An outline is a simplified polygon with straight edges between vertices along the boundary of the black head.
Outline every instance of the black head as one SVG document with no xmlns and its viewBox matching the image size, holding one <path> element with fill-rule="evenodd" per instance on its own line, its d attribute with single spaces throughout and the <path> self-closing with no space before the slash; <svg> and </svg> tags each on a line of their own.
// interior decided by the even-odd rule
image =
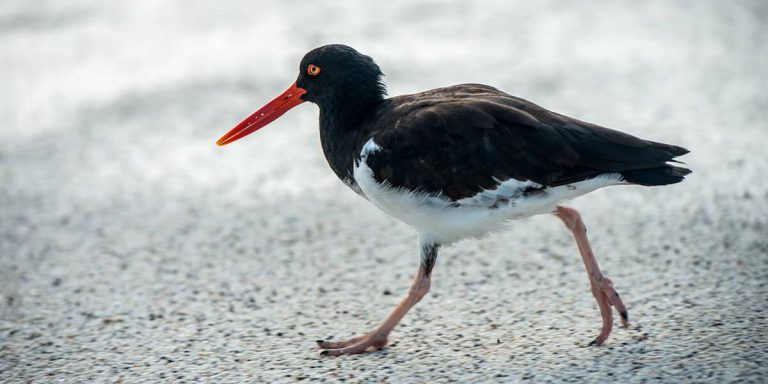
<svg viewBox="0 0 768 384">
<path fill-rule="evenodd" d="M 383 100 L 386 92 L 381 80 L 382 74 L 377 64 L 370 58 L 345 45 L 334 44 L 313 49 L 304 56 L 299 67 L 299 75 L 295 83 L 282 94 L 244 120 L 220 139 L 217 145 L 225 145 L 245 136 L 265 126 L 292 108 L 306 101 L 320 105 L 322 115 L 350 120 L 362 116 Z"/>
<path fill-rule="evenodd" d="M 319 47 L 312 50 L 303 57 L 299 66 L 299 75 L 296 82 L 297 86 L 306 90 L 306 94 L 302 95 L 302 99 L 319 105 L 323 108 L 349 103 L 350 101 L 375 102 L 381 101 L 385 95 L 385 87 L 381 81 L 383 75 L 379 67 L 371 57 L 362 54 L 349 46 L 337 44 L 332 44 Z"/>
</svg>

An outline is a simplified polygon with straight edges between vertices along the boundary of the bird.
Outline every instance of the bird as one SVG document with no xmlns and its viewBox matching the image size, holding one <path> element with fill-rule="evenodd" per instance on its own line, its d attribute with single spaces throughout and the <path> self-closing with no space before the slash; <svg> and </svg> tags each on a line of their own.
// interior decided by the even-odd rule
<svg viewBox="0 0 768 384">
<path fill-rule="evenodd" d="M 629 325 L 628 312 L 611 279 L 602 273 L 587 237 L 585 225 L 578 211 L 564 204 L 568 201 L 603 187 L 618 185 L 660 186 L 681 182 L 691 171 L 675 158 L 690 152 L 683 147 L 647 140 L 550 111 L 534 103 L 482 84 L 462 84 L 388 98 L 381 69 L 372 58 L 342 44 L 331 44 L 312 49 L 301 59 L 297 79 L 287 90 L 242 121 L 217 141 L 218 146 L 227 145 L 264 127 L 304 101 L 319 106 L 319 133 L 322 150 L 331 169 L 345 185 L 387 214 L 409 225 L 416 231 L 420 249 L 418 269 L 407 294 L 382 323 L 373 330 L 346 340 L 316 340 L 322 355 L 335 356 L 364 353 L 386 348 L 390 333 L 412 307 L 429 292 L 439 249 L 463 239 L 480 238 L 489 233 L 501 231 L 509 221 L 550 213 L 560 219 L 572 234 L 587 272 L 592 294 L 598 305 L 602 321 L 600 332 L 589 345 L 603 345 L 613 330 L 613 308 L 618 312 L 623 328 Z"/>
</svg>

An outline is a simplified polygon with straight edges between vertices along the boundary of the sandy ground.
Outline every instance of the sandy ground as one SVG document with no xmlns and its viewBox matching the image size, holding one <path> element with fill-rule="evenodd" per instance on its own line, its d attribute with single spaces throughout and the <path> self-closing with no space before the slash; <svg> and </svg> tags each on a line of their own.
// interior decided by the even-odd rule
<svg viewBox="0 0 768 384">
<path fill-rule="evenodd" d="M 0 212 L 0 382 L 290 382 L 304 379 L 357 382 L 765 382 L 768 371 L 768 9 L 763 1 L 601 2 L 599 8 L 586 8 L 567 1 L 417 3 L 412 1 L 235 3 L 172 1 L 0 2 Z M 224 149 L 213 145 L 217 137 L 295 80 L 298 61 L 306 50 L 330 42 L 344 42 L 378 59 L 393 95 L 468 81 L 491 84 L 554 110 L 652 139 L 684 145 L 693 151 L 684 159 L 695 172 L 684 183 L 663 188 L 617 187 L 599 191 L 572 203 L 584 214 L 597 255 L 629 307 L 632 327 L 616 330 L 604 348 L 585 347 L 599 330 L 600 320 L 580 259 L 569 234 L 555 218 L 545 216 L 514 223 L 507 232 L 443 249 L 439 259 L 432 291 L 393 334 L 390 349 L 363 356 L 319 358 L 314 339 L 348 337 L 376 326 L 405 292 L 419 261 L 414 233 L 347 190 L 328 169 L 319 147 L 316 106 L 303 105 L 261 132 Z"/>
</svg>

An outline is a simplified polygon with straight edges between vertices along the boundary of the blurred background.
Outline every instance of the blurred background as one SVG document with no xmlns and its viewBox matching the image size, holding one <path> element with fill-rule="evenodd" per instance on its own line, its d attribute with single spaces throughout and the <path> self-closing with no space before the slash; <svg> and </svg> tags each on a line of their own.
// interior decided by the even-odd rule
<svg viewBox="0 0 768 384">
<path fill-rule="evenodd" d="M 3 382 L 291 381 L 305 379 L 394 382 L 433 380 L 468 381 L 748 381 L 766 377 L 768 278 L 768 3 L 761 1 L 617 1 L 589 3 L 562 1 L 384 1 L 380 2 L 114 1 L 0 1 L 0 376 Z M 305 103 L 257 134 L 221 149 L 214 140 L 294 82 L 303 53 L 327 43 L 343 43 L 373 57 L 383 69 L 390 96 L 465 82 L 484 82 L 558 112 L 653 140 L 678 144 L 693 151 L 683 159 L 694 172 L 684 183 L 664 188 L 617 187 L 598 191 L 573 203 L 582 210 L 599 260 L 622 294 L 635 324 L 628 330 L 617 329 L 605 348 L 583 348 L 599 329 L 599 319 L 575 245 L 560 223 L 546 216 L 512 224 L 512 231 L 450 247 L 441 253 L 432 292 L 392 335 L 392 348 L 371 355 L 320 360 L 313 341 L 319 338 L 344 338 L 370 329 L 397 303 L 418 263 L 413 231 L 381 213 L 343 186 L 329 169 L 319 147 L 316 106 Z"/>
</svg>

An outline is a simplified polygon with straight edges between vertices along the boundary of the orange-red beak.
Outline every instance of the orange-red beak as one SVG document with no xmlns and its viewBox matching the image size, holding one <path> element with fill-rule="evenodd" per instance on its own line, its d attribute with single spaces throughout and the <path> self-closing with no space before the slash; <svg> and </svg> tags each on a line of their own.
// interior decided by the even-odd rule
<svg viewBox="0 0 768 384">
<path fill-rule="evenodd" d="M 258 110 L 240 123 L 217 141 L 217 145 L 222 146 L 230 143 L 248 135 L 267 125 L 279 117 L 292 108 L 304 102 L 300 96 L 308 92 L 305 89 L 298 87 L 295 83 L 279 96 Z"/>
</svg>

